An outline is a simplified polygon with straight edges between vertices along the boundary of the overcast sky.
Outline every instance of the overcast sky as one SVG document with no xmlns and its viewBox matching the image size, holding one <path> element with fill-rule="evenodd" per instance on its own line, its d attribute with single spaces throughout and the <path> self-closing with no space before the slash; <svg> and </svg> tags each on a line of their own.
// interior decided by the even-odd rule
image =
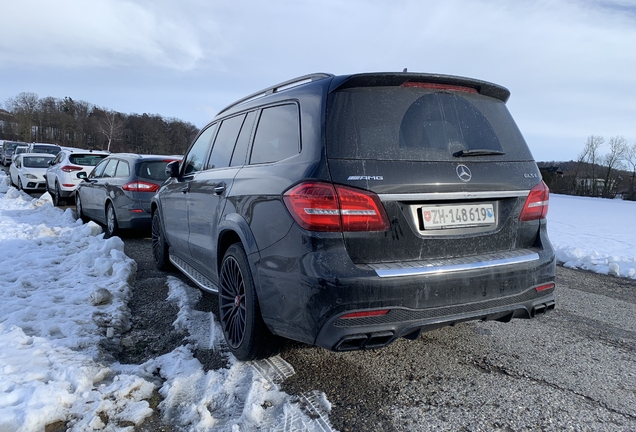
<svg viewBox="0 0 636 432">
<path fill-rule="evenodd" d="M 524 0 L 446 0 L 437 2 L 422 0 L 276 0 L 262 1 L 224 0 L 88 0 L 0 0 L 2 23 L 0 38 L 0 104 L 22 92 L 32 92 L 41 97 L 72 98 L 125 113 L 147 113 L 179 118 L 202 128 L 220 109 L 239 98 L 276 83 L 311 72 L 348 73 L 382 71 L 430 72 L 472 77 L 501 84 L 512 91 L 508 104 L 537 161 L 577 159 L 588 135 L 623 136 L 632 144 L 636 142 L 636 0 Z"/>
</svg>

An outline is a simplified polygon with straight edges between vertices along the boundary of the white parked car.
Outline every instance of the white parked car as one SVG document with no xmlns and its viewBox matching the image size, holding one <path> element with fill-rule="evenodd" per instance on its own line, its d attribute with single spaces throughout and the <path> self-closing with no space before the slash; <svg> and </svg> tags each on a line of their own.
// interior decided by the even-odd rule
<svg viewBox="0 0 636 432">
<path fill-rule="evenodd" d="M 55 156 L 50 154 L 41 153 L 20 153 L 13 161 L 9 169 L 12 184 L 18 187 L 18 189 L 30 192 L 41 190 L 45 190 L 45 182 L 44 175 L 48 166 L 48 162 L 52 160 Z"/>
<path fill-rule="evenodd" d="M 110 154 L 110 152 L 75 149 L 62 149 L 50 163 L 46 171 L 46 189 L 52 196 L 54 205 L 58 206 L 64 201 L 74 198 L 75 190 L 82 180 L 77 177 L 77 174 L 83 171 L 88 175 L 99 162 Z"/>
</svg>

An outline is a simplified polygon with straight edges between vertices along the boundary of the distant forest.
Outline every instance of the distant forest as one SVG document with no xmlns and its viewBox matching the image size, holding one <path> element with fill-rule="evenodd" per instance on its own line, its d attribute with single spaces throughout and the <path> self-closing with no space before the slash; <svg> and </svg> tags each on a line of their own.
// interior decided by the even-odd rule
<svg viewBox="0 0 636 432">
<path fill-rule="evenodd" d="M 62 99 L 51 97 L 39 98 L 37 94 L 25 92 L 7 100 L 0 112 L 0 139 L 28 142 L 54 143 L 63 146 L 117 152 L 176 155 L 184 153 L 198 132 L 197 127 L 190 123 L 174 118 L 165 118 L 157 114 L 125 114 L 99 107 L 84 101 L 78 101 L 68 97 Z"/>
</svg>

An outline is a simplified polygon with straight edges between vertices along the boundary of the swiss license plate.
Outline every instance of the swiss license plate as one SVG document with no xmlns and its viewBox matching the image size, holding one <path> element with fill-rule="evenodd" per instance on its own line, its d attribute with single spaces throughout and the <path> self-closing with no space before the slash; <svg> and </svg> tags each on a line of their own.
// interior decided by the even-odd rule
<svg viewBox="0 0 636 432">
<path fill-rule="evenodd" d="M 424 229 L 442 229 L 466 227 L 490 225 L 495 224 L 496 220 L 492 204 L 467 204 L 463 205 L 421 206 L 421 215 Z"/>
</svg>

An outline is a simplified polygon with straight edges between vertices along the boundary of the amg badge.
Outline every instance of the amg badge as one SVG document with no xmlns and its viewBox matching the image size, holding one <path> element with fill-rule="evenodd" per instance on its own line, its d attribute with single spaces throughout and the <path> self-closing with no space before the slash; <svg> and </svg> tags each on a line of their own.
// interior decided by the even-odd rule
<svg viewBox="0 0 636 432">
<path fill-rule="evenodd" d="M 372 180 L 381 181 L 383 180 L 383 176 L 350 176 L 349 175 L 348 180 L 368 180 L 366 181 Z"/>
</svg>

